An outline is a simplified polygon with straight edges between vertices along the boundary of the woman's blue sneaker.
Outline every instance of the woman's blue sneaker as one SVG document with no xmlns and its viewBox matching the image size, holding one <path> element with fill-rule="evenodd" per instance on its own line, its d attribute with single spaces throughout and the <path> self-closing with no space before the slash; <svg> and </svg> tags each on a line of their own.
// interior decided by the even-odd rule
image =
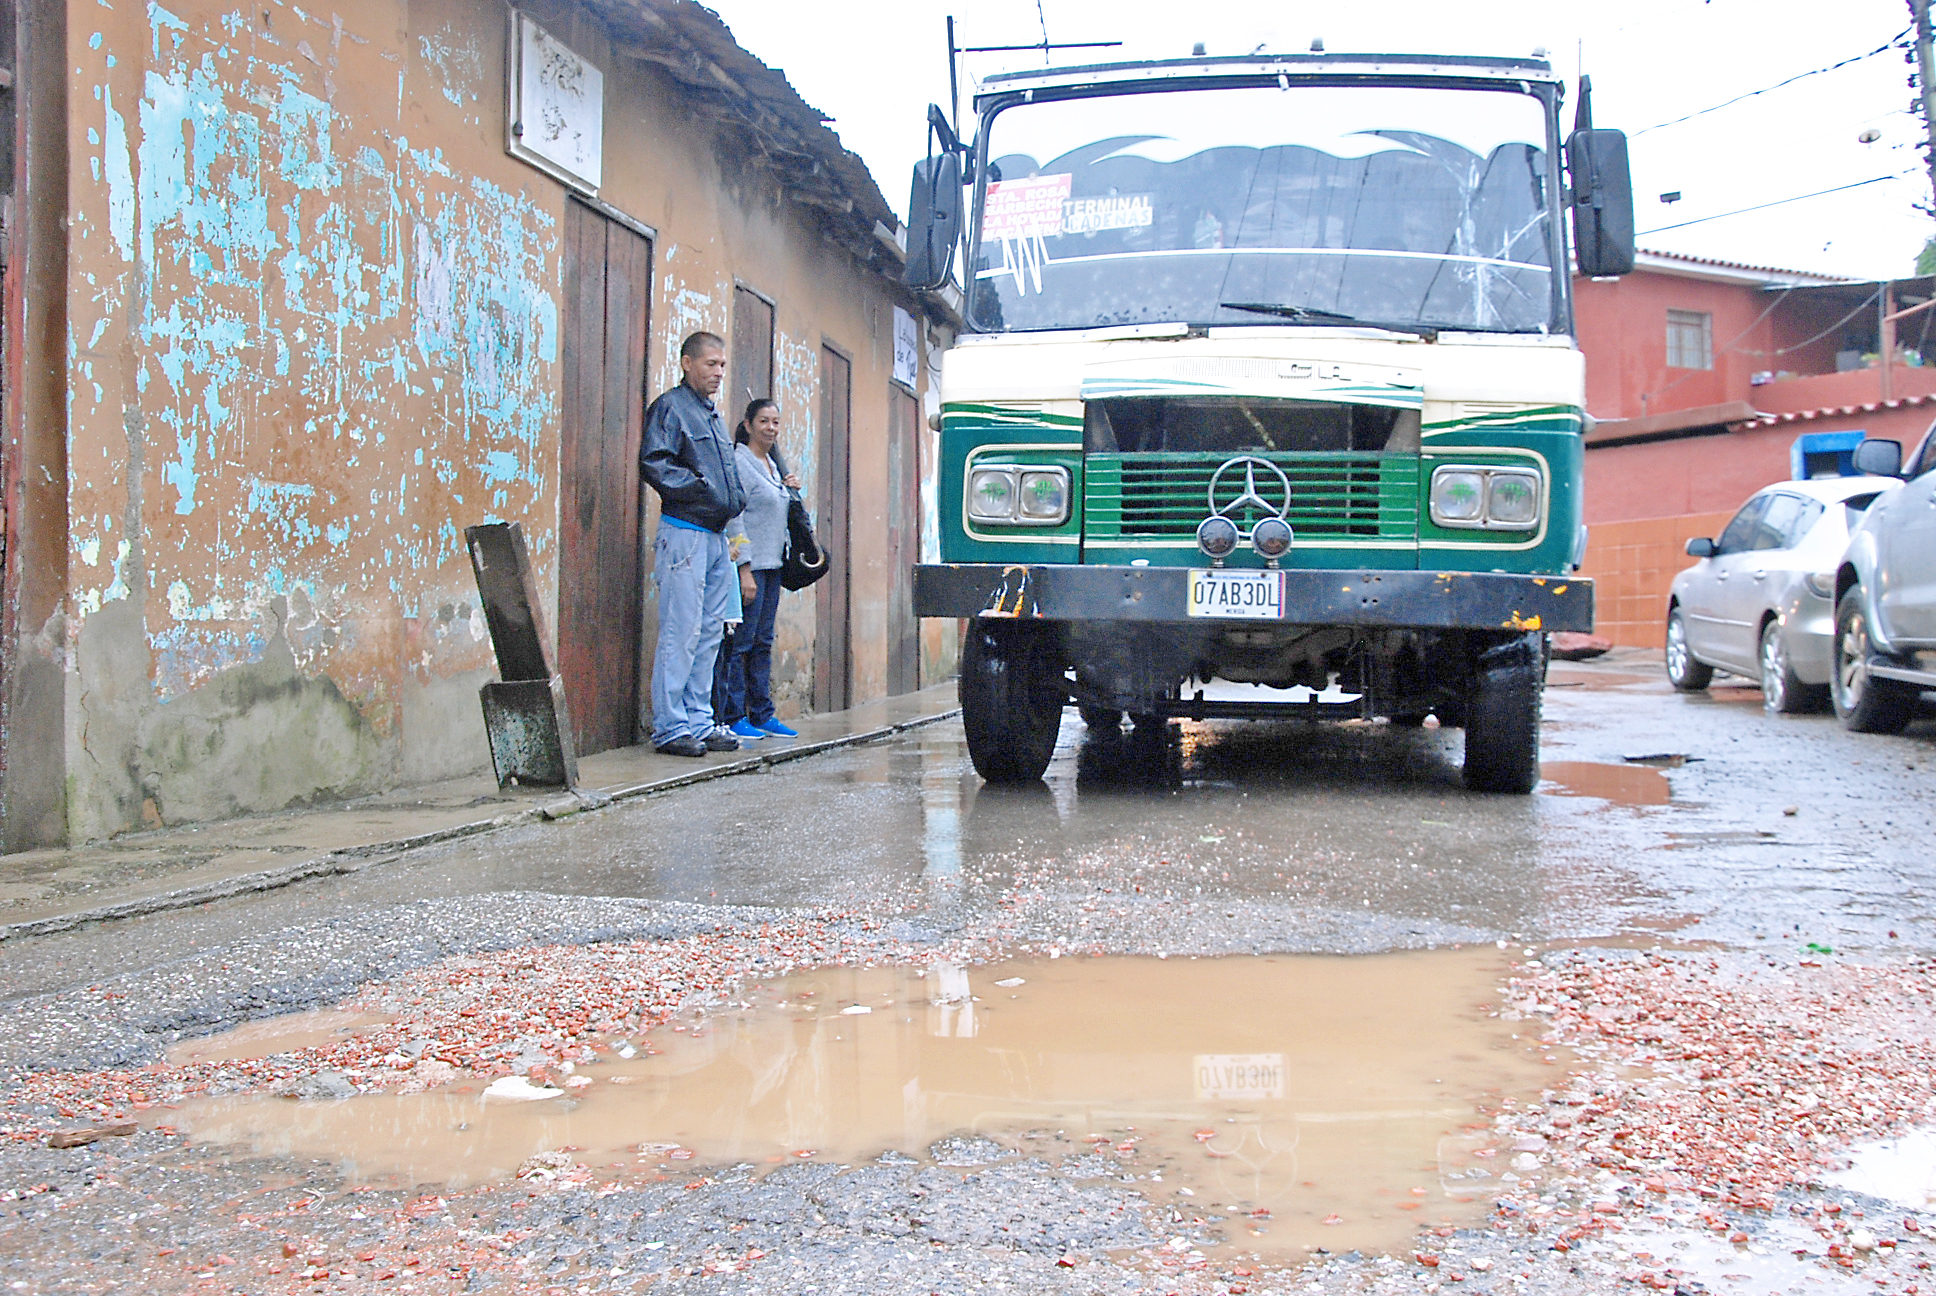
<svg viewBox="0 0 1936 1296">
<path fill-rule="evenodd" d="M 798 732 L 775 718 L 766 722 L 754 731 L 769 736 L 787 738 L 798 737 Z"/>
<path fill-rule="evenodd" d="M 770 731 L 764 730 L 751 724 L 749 720 L 743 717 L 729 726 L 729 731 L 740 738 L 748 740 L 757 740 L 767 737 Z"/>
</svg>

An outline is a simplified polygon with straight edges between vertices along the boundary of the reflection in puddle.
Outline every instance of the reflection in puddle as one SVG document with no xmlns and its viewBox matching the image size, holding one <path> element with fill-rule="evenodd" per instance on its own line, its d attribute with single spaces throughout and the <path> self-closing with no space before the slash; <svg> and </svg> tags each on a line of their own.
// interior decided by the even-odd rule
<svg viewBox="0 0 1936 1296">
<path fill-rule="evenodd" d="M 567 1077 L 565 1094 L 538 1101 L 486 1102 L 481 1081 L 430 1093 L 302 1103 L 266 1097 L 203 1100 L 170 1117 L 201 1141 L 339 1161 L 353 1177 L 464 1185 L 507 1176 L 535 1151 L 565 1148 L 600 1171 L 650 1173 L 673 1162 L 778 1164 L 804 1157 L 853 1162 L 893 1149 L 922 1156 L 939 1137 L 972 1131 L 999 1142 L 989 1155 L 1036 1154 L 1081 1176 L 1137 1181 L 1147 1193 L 1224 1224 L 1230 1240 L 1248 1248 L 1401 1247 L 1420 1224 L 1478 1223 L 1500 1181 L 1537 1181 L 1536 1158 L 1494 1154 L 1484 1109 L 1554 1082 L 1556 1060 L 1493 1016 L 1503 957 L 1488 948 L 1360 957 L 1294 956 L 1192 960 L 1118 957 L 1027 961 L 975 967 L 835 969 L 789 977 L 745 992 L 746 1005 L 653 1033 L 650 1051 L 622 1058 L 637 1042 L 605 1041 L 598 1061 Z"/>
<path fill-rule="evenodd" d="M 1936 1129 L 1914 1130 L 1899 1138 L 1864 1145 L 1851 1150 L 1849 1168 L 1826 1176 L 1833 1184 L 1894 1202 L 1912 1210 L 1922 1211 L 1936 1205 Z"/>
<path fill-rule="evenodd" d="M 1659 769 L 1637 764 L 1614 765 L 1588 762 L 1548 762 L 1541 765 L 1542 779 L 1556 786 L 1542 789 L 1552 795 L 1593 797 L 1621 805 L 1665 805 L 1669 803 L 1671 788 L 1667 776 Z"/>
</svg>

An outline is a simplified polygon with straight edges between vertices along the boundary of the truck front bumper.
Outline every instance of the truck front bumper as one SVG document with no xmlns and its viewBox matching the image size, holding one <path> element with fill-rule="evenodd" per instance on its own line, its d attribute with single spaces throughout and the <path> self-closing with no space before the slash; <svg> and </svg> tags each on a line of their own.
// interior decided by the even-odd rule
<svg viewBox="0 0 1936 1296">
<path fill-rule="evenodd" d="M 1284 616 L 1278 620 L 1209 621 L 1234 626 L 1283 625 L 1589 632 L 1593 627 L 1593 581 L 1579 578 L 1492 573 L 1337 569 L 1285 571 Z M 1067 565 L 925 564 L 915 566 L 914 603 L 917 615 L 927 617 L 991 617 L 1064 621 L 1207 622 L 1188 615 L 1189 568 Z"/>
</svg>

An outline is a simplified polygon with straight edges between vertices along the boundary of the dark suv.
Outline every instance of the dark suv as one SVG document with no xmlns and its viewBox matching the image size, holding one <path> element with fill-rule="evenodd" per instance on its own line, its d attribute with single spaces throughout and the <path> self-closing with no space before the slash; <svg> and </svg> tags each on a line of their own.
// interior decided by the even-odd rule
<svg viewBox="0 0 1936 1296">
<path fill-rule="evenodd" d="M 1865 440 L 1853 454 L 1857 471 L 1903 479 L 1903 488 L 1879 496 L 1853 531 L 1835 580 L 1836 610 L 1831 691 L 1835 709 L 1847 727 L 1861 732 L 1898 733 L 1915 716 L 1922 690 L 1936 689 L 1936 427 L 1932 429 L 1905 467 L 1900 442 Z"/>
</svg>

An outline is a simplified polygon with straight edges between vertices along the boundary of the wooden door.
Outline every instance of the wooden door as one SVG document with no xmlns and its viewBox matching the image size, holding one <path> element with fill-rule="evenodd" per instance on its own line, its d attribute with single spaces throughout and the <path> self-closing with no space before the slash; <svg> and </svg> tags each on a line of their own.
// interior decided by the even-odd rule
<svg viewBox="0 0 1936 1296">
<path fill-rule="evenodd" d="M 748 289 L 741 287 L 735 289 L 731 345 L 728 357 L 729 380 L 719 409 L 729 430 L 735 428 L 751 400 L 771 397 L 773 393 L 774 341 L 775 316 L 773 304 Z"/>
<path fill-rule="evenodd" d="M 816 584 L 816 625 L 814 695 L 815 711 L 845 710 L 851 703 L 850 620 L 849 576 L 852 563 L 849 520 L 850 490 L 851 362 L 831 347 L 823 347 L 821 359 L 821 430 L 818 460 L 818 507 L 815 530 L 830 549 L 829 574 Z"/>
<path fill-rule="evenodd" d="M 919 437 L 919 403 L 913 395 L 897 385 L 889 385 L 888 499 L 887 685 L 890 696 L 911 692 L 919 688 L 919 621 L 912 609 L 912 570 L 920 554 Z"/>
<path fill-rule="evenodd" d="M 563 331 L 564 391 L 560 494 L 559 672 L 563 678 L 578 755 L 631 745 L 637 739 L 643 570 L 638 457 L 642 426 L 652 244 L 647 239 L 579 202 L 566 203 L 564 251 L 565 315 Z"/>
</svg>

